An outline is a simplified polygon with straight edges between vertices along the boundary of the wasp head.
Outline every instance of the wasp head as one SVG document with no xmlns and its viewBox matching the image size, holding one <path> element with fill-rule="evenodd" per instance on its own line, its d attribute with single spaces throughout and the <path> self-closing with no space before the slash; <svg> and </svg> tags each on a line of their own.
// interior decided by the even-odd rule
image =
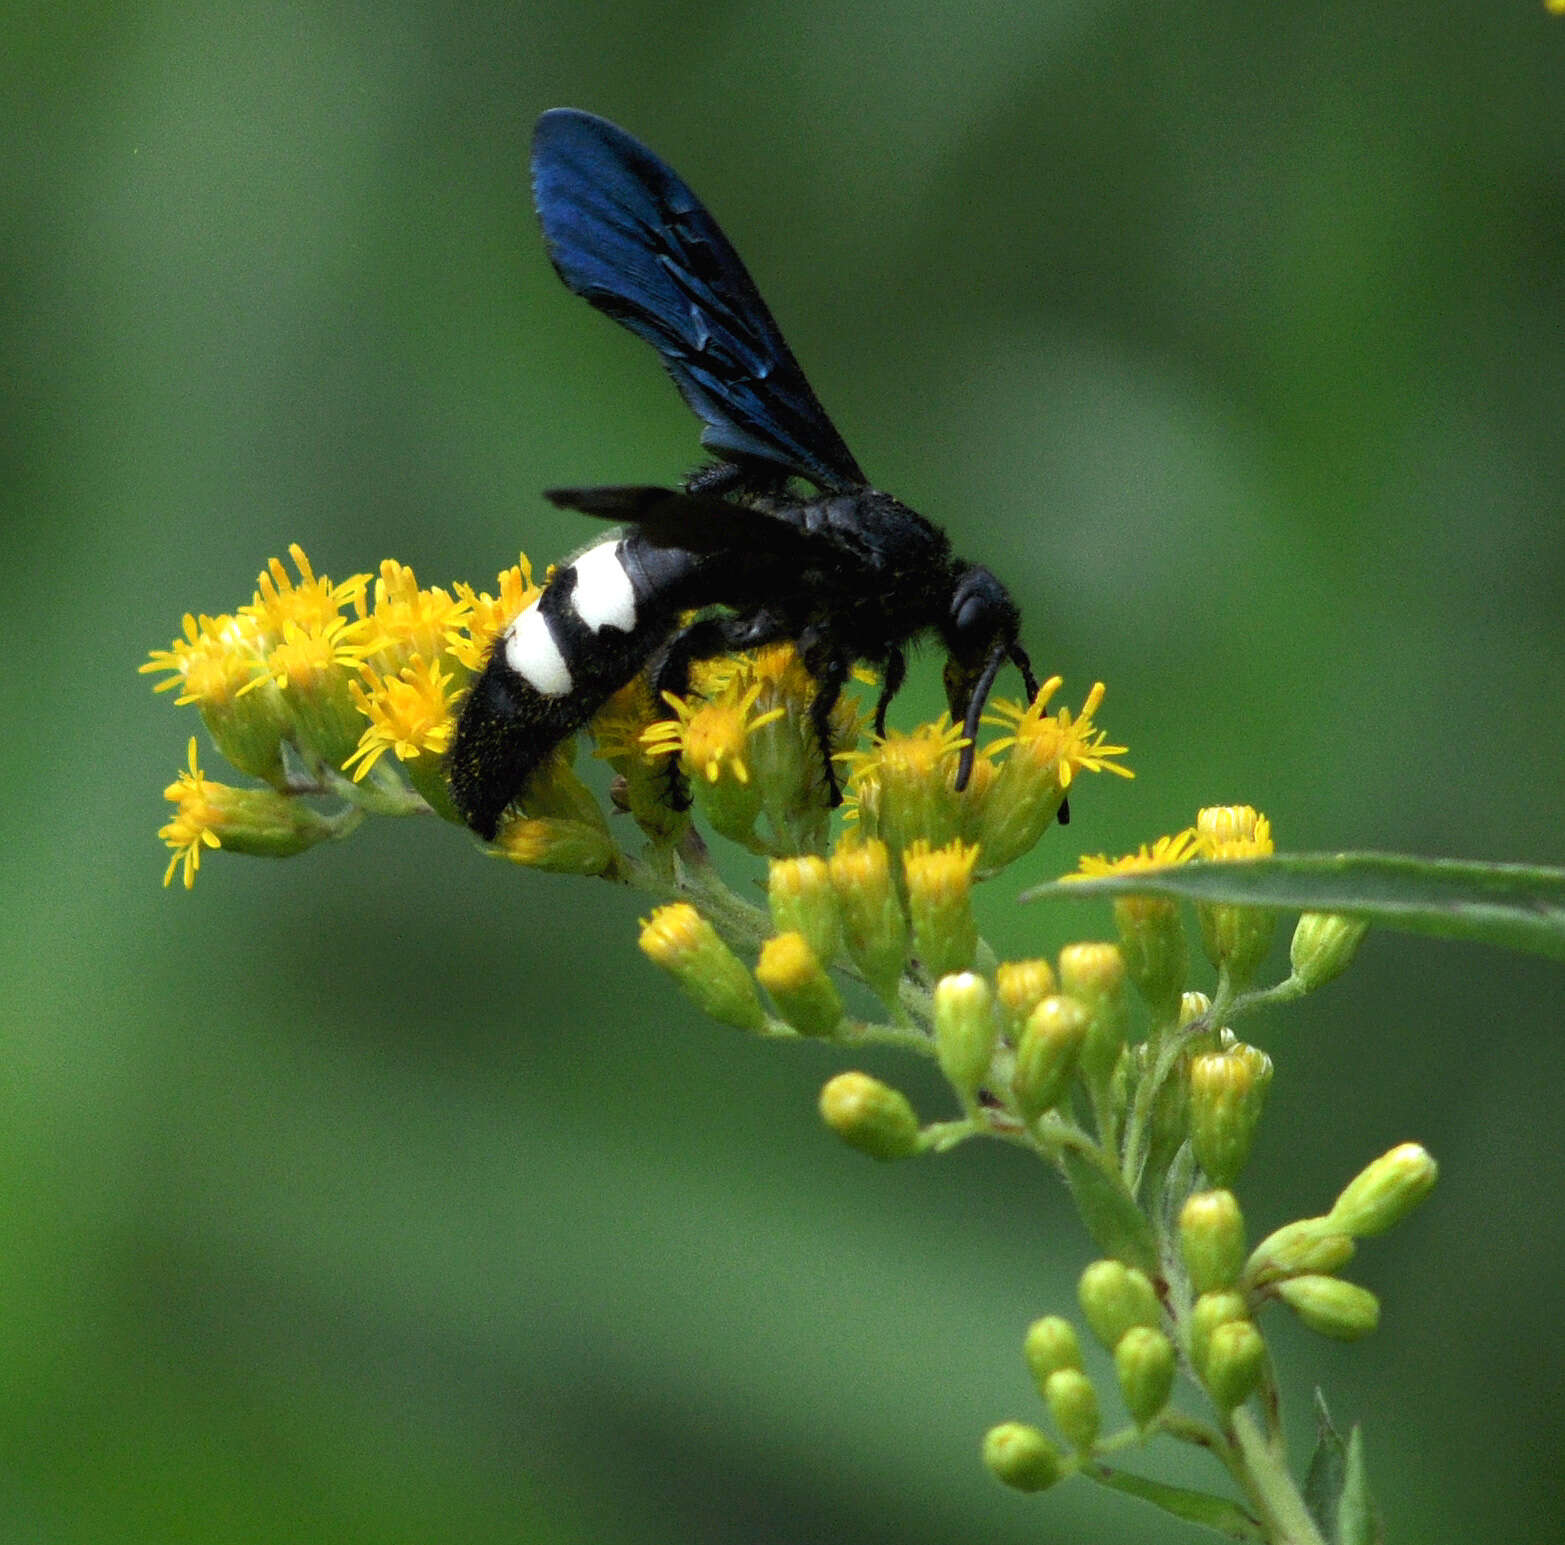
<svg viewBox="0 0 1565 1545">
<path fill-rule="evenodd" d="M 1030 703 L 1039 689 L 1027 656 L 1018 641 L 1021 615 L 1002 584 L 988 569 L 976 564 L 959 569 L 942 632 L 948 655 L 943 677 L 953 723 L 960 725 L 967 742 L 959 759 L 955 789 L 964 790 L 971 775 L 980 716 L 1001 665 L 1010 658 L 1022 673 Z"/>
</svg>

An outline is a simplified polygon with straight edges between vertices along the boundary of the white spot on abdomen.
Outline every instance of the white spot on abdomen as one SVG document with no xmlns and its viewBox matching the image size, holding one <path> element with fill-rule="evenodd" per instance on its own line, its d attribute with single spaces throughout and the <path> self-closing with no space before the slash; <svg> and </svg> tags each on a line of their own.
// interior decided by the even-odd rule
<svg viewBox="0 0 1565 1545">
<path fill-rule="evenodd" d="M 545 696 L 564 696 L 572 690 L 572 680 L 569 668 L 547 622 L 535 602 L 513 620 L 505 639 L 505 660 L 509 667 Z"/>
<path fill-rule="evenodd" d="M 576 577 L 571 603 L 583 623 L 595 632 L 609 625 L 626 633 L 634 629 L 636 617 L 635 595 L 630 579 L 620 559 L 618 542 L 605 542 L 584 553 L 573 565 Z"/>
</svg>

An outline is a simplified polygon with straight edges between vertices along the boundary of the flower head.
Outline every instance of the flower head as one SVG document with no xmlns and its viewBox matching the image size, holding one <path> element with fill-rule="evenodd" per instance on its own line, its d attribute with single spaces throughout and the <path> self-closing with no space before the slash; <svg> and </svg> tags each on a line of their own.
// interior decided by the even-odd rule
<svg viewBox="0 0 1565 1545">
<path fill-rule="evenodd" d="M 208 780 L 199 765 L 196 739 L 189 738 L 188 765 L 164 791 L 164 797 L 176 806 L 172 819 L 160 829 L 159 836 L 173 852 L 162 883 L 167 887 L 182 864 L 185 889 L 192 889 L 203 851 L 225 847 L 233 851 L 261 856 L 282 857 L 295 855 L 338 833 L 335 825 L 299 801 L 268 789 L 257 790 L 236 788 Z"/>
<path fill-rule="evenodd" d="M 259 576 L 252 602 L 241 608 L 241 613 L 253 619 L 263 633 L 281 638 L 289 623 L 308 632 L 318 630 L 337 617 L 346 604 L 360 605 L 370 576 L 360 573 L 337 585 L 324 575 L 317 577 L 300 544 L 290 544 L 288 551 L 299 573 L 298 581 L 289 576 L 280 559 L 273 557 Z"/>
<path fill-rule="evenodd" d="M 417 656 L 432 661 L 449 652 L 449 636 L 459 632 L 470 616 L 471 602 L 454 597 L 442 587 L 419 588 L 412 568 L 389 558 L 383 561 L 373 589 L 373 606 L 367 616 L 368 630 L 367 659 L 381 671 L 394 673 Z"/>
<path fill-rule="evenodd" d="M 1200 837 L 1193 827 L 1177 833 L 1158 837 L 1151 845 L 1142 843 L 1136 852 L 1112 859 L 1105 855 L 1083 855 L 1079 860 L 1078 872 L 1061 877 L 1066 880 L 1093 878 L 1112 875 L 1140 873 L 1187 863 L 1201 855 Z"/>
<path fill-rule="evenodd" d="M 393 676 L 384 676 L 367 666 L 363 668 L 363 683 L 354 682 L 349 689 L 361 713 L 370 721 L 360 738 L 359 745 L 344 765 L 344 769 L 357 763 L 352 776 L 359 782 L 388 750 L 406 763 L 421 756 L 439 758 L 448 748 L 452 731 L 452 674 L 441 671 L 438 664 L 419 658 Z"/>
<path fill-rule="evenodd" d="M 1054 768 L 1061 789 L 1068 790 L 1077 771 L 1108 772 L 1127 778 L 1135 777 L 1133 771 L 1113 759 L 1125 755 L 1127 747 L 1107 744 L 1107 733 L 1094 725 L 1093 718 L 1107 690 L 1102 682 L 1095 683 L 1084 702 L 1080 715 L 1073 720 L 1069 708 L 1061 707 L 1053 716 L 1046 712 L 1048 701 L 1063 682 L 1056 675 L 1045 682 L 1030 706 L 999 699 L 983 717 L 983 723 L 1006 727 L 1010 732 L 989 744 L 987 749 L 992 756 L 1009 750 L 1012 760 L 1022 759 L 1036 767 Z"/>
<path fill-rule="evenodd" d="M 139 667 L 139 673 L 168 673 L 153 689 L 158 693 L 180 688 L 176 705 L 229 705 L 261 670 L 263 655 L 261 626 L 246 612 L 236 616 L 224 614 L 215 616 L 184 614 L 183 637 L 173 640 L 168 650 L 151 650 L 148 660 Z"/>
<path fill-rule="evenodd" d="M 188 745 L 188 771 L 182 770 L 175 781 L 164 790 L 164 797 L 176 806 L 174 816 L 157 834 L 173 852 L 162 881 L 165 887 L 171 883 L 176 870 L 183 864 L 185 889 L 193 888 L 203 849 L 218 849 L 222 843 L 217 831 L 220 819 L 217 807 L 216 785 L 209 783 L 199 765 L 196 737 L 191 736 Z"/>
</svg>

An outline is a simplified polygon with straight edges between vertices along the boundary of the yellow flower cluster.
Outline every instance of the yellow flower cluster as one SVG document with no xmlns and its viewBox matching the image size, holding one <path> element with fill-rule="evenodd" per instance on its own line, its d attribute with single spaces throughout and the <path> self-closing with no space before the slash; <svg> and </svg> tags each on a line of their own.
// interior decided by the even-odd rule
<svg viewBox="0 0 1565 1545">
<path fill-rule="evenodd" d="M 184 617 L 183 636 L 151 654 L 140 670 L 163 676 L 154 690 L 177 690 L 176 704 L 196 707 L 217 748 L 233 766 L 265 782 L 277 812 L 295 807 L 286 825 L 310 832 L 314 841 L 337 828 L 321 824 L 297 796 L 312 794 L 354 795 L 352 785 L 373 784 L 359 799 L 359 808 L 397 808 L 400 785 L 378 777 L 377 765 L 389 751 L 426 805 L 454 820 L 440 764 L 452 734 L 454 706 L 495 635 L 539 593 L 526 558 L 499 576 L 494 597 L 466 585 L 421 588 L 411 567 L 387 559 L 376 576 L 357 574 L 339 583 L 316 573 L 301 547 L 289 547 L 295 573 L 274 557 L 260 574 L 251 601 L 230 613 Z M 166 792 L 177 813 L 160 834 L 173 853 L 165 884 L 183 863 L 186 886 L 192 884 L 203 849 L 251 851 L 260 839 L 233 816 L 238 795 L 252 800 L 244 808 L 253 823 L 257 791 L 230 789 L 206 779 L 196 765 L 193 741 L 190 768 Z M 265 839 L 266 851 L 280 851 L 274 834 Z"/>
<path fill-rule="evenodd" d="M 878 840 L 889 850 L 894 884 L 904 887 L 903 854 L 963 844 L 968 875 L 989 876 L 1027 852 L 1057 817 L 1075 776 L 1089 770 L 1132 776 L 1095 722 L 1104 688 L 1095 685 L 1078 714 L 1047 707 L 1061 681 L 1050 679 L 1033 704 L 997 701 L 983 723 L 1002 732 L 979 747 L 966 789 L 953 787 L 964 739 L 948 718 L 862 746 L 867 710 L 852 692 L 840 695 L 829 717 L 824 755 L 814 728 L 815 681 L 790 643 L 695 663 L 689 693 L 657 703 L 645 674 L 614 695 L 585 730 L 613 774 L 612 798 L 666 854 L 689 827 L 689 793 L 716 833 L 770 857 L 826 852 L 832 836 L 825 756 L 844 769 L 844 815 L 860 844 Z M 444 769 L 460 700 L 502 630 L 542 593 L 526 557 L 499 575 L 492 594 L 465 584 L 423 587 L 410 567 L 394 560 L 340 582 L 318 574 L 297 544 L 262 570 L 250 601 L 229 614 L 185 616 L 182 635 L 140 667 L 199 713 L 219 753 L 285 801 L 328 795 L 360 814 L 428 810 L 456 822 Z M 622 867 L 599 802 L 573 773 L 568 741 L 534 777 L 495 850 L 527 866 L 595 874 L 618 874 Z M 202 791 L 217 787 L 192 768 L 169 792 L 178 812 L 162 834 L 190 882 L 203 850 L 244 844 Z"/>
</svg>

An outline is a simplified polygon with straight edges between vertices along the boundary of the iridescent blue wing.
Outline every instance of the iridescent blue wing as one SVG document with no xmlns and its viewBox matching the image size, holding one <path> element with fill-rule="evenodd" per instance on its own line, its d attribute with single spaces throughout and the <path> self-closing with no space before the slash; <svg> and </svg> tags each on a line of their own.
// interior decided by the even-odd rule
<svg viewBox="0 0 1565 1545">
<path fill-rule="evenodd" d="M 615 125 L 589 113 L 563 108 L 543 113 L 535 129 L 532 158 L 535 203 L 552 261 L 568 288 L 652 344 L 692 410 L 704 421 L 703 444 L 733 462 L 766 464 L 782 475 L 799 474 L 827 490 L 862 487 L 867 480 L 816 398 L 745 268 L 717 224 L 683 181 L 647 148 Z"/>
</svg>

